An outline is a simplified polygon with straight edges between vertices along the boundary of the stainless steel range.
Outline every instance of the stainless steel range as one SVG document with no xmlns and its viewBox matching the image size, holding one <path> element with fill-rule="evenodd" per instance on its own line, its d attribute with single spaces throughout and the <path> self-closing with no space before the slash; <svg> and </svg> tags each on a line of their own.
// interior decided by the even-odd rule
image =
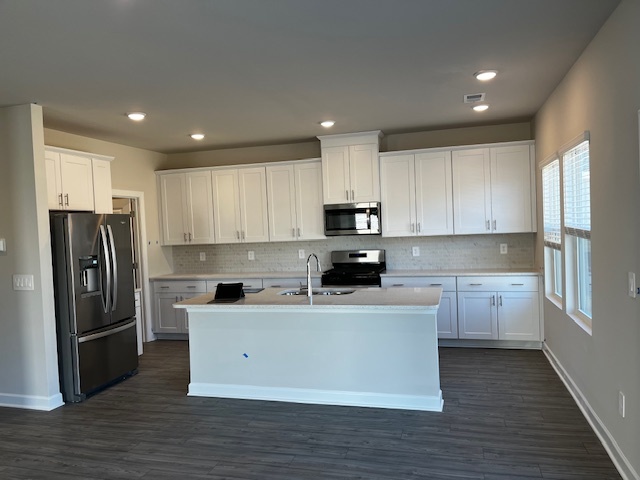
<svg viewBox="0 0 640 480">
<path fill-rule="evenodd" d="M 366 287 L 377 286 L 381 286 L 381 279 L 380 274 L 384 272 L 386 268 L 385 257 L 385 250 L 357 250 L 353 251 L 332 251 L 331 256 L 333 268 L 322 275 L 322 286 L 337 286 Z"/>
</svg>

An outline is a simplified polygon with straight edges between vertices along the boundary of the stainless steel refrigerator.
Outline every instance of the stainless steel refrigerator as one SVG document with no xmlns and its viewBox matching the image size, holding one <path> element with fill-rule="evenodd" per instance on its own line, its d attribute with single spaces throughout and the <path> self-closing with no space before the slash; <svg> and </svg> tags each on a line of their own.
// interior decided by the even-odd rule
<svg viewBox="0 0 640 480">
<path fill-rule="evenodd" d="M 107 215 L 87 213 L 74 213 L 52 212 L 50 216 L 52 247 L 60 380 L 62 394 L 65 402 L 80 402 L 90 394 L 137 372 L 138 364 L 130 225 L 129 215 Z"/>
</svg>

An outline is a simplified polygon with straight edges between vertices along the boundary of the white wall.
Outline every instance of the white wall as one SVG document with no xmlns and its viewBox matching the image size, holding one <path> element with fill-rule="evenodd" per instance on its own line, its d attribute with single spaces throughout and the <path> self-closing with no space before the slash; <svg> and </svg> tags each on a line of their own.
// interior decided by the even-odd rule
<svg viewBox="0 0 640 480">
<path fill-rule="evenodd" d="M 44 155 L 42 108 L 34 105 L 0 108 L 0 204 L 2 208 L 0 215 L 0 237 L 7 240 L 7 252 L 0 255 L 0 405 L 50 410 L 62 404 L 58 380 L 53 283 Z M 34 275 L 34 291 L 13 291 L 11 278 L 14 273 Z"/>
<path fill-rule="evenodd" d="M 546 158 L 562 145 L 586 130 L 590 131 L 592 220 L 593 332 L 590 336 L 579 327 L 561 310 L 546 300 L 544 307 L 546 343 L 574 382 L 619 447 L 635 472 L 640 472 L 640 300 L 627 297 L 627 272 L 633 271 L 640 274 L 640 265 L 637 252 L 640 245 L 640 196 L 638 134 L 638 110 L 640 106 L 640 57 L 637 52 L 640 41 L 640 2 L 636 0 L 624 0 L 535 117 L 536 150 L 538 163 Z M 625 393 L 627 406 L 626 419 L 618 415 L 618 390 Z M 542 238 L 537 238 L 537 260 L 542 262 Z"/>
</svg>

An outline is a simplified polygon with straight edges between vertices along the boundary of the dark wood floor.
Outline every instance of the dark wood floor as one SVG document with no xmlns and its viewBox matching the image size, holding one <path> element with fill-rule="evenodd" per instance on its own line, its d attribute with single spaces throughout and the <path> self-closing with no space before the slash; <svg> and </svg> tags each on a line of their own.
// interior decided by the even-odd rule
<svg viewBox="0 0 640 480">
<path fill-rule="evenodd" d="M 472 349 L 440 349 L 444 413 L 437 413 L 186 397 L 188 374 L 188 346 L 186 342 L 156 342 L 145 346 L 138 375 L 77 405 L 67 405 L 50 413 L 0 408 L 0 479 L 210 479 L 278 480 L 283 479 L 365 479 L 369 480 L 448 479 L 518 480 L 531 478 L 597 480 L 621 478 L 574 402 L 540 351 Z"/>
</svg>

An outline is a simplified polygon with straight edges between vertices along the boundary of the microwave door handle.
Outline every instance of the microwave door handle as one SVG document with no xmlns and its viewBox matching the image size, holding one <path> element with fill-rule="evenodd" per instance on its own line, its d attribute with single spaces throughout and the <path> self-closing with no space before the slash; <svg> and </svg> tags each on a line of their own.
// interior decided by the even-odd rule
<svg viewBox="0 0 640 480">
<path fill-rule="evenodd" d="M 111 253 L 111 259 L 113 272 L 112 291 L 112 311 L 116 310 L 118 299 L 118 265 L 114 237 L 111 225 L 107 225 L 107 232 L 109 237 L 109 241 Z"/>
<path fill-rule="evenodd" d="M 109 313 L 111 305 L 110 303 L 111 299 L 110 293 L 111 287 L 111 263 L 109 257 L 106 234 L 104 226 L 100 225 L 99 229 L 100 235 L 100 242 L 102 246 L 103 263 L 106 270 L 106 285 L 101 284 L 101 293 L 103 308 L 105 313 Z"/>
</svg>

